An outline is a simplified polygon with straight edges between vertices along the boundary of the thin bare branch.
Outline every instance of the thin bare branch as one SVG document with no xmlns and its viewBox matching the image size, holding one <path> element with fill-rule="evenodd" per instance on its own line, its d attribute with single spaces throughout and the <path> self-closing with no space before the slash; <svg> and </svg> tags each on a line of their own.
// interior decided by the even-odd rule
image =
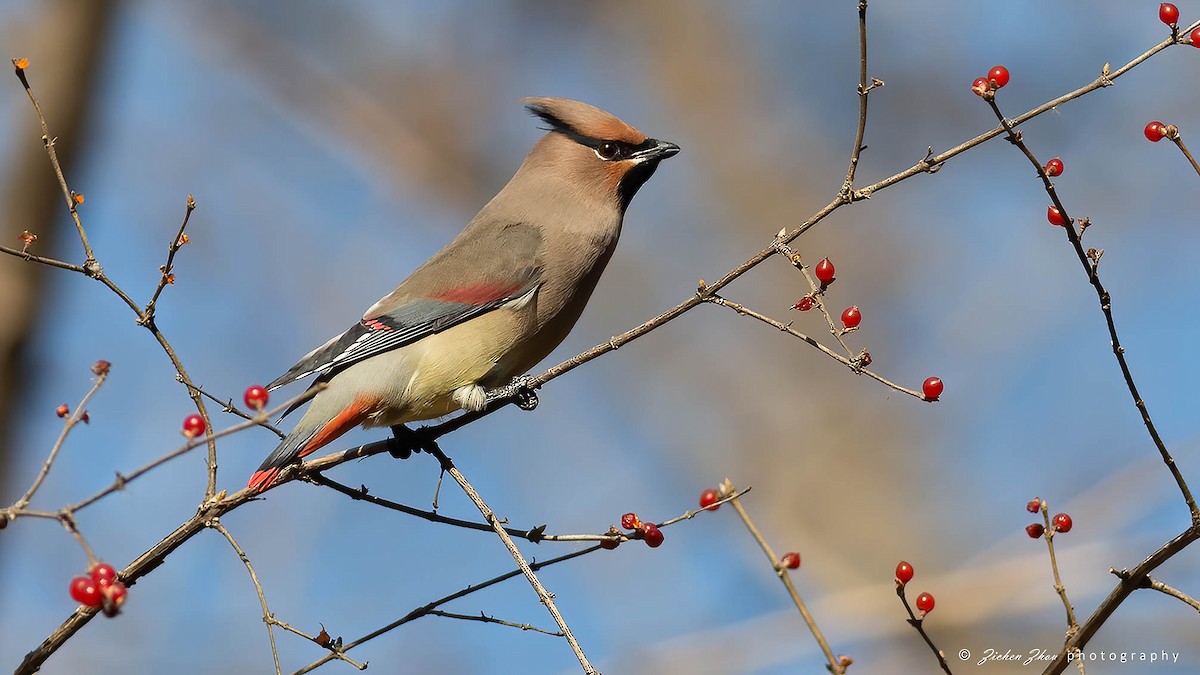
<svg viewBox="0 0 1200 675">
<path fill-rule="evenodd" d="M 864 374 L 897 391 L 925 400 L 922 393 L 899 385 L 871 371 L 862 365 L 861 361 L 844 357 L 831 350 L 812 338 L 792 328 L 790 324 L 785 324 L 720 296 L 710 295 L 705 298 L 706 302 L 731 309 L 739 314 L 758 320 L 779 330 L 795 337 L 816 348 L 828 356 L 847 366 L 857 374 Z"/>
<path fill-rule="evenodd" d="M 1128 390 L 1147 430 L 1162 459 L 1175 480 L 1188 508 L 1194 526 L 1200 526 L 1200 510 L 1182 473 L 1161 437 L 1135 382 L 1125 355 L 1125 350 L 1118 335 L 1112 310 L 1112 298 L 1100 280 L 1097 265 L 1084 249 L 1074 221 L 1070 217 L 1045 169 L 1023 141 L 1022 134 L 1015 129 L 1016 123 L 1006 119 L 995 102 L 994 92 L 990 92 L 984 97 L 998 119 L 1010 142 L 1020 150 L 1034 167 L 1042 181 L 1046 191 L 1065 222 L 1063 229 L 1097 295 L 1106 323 L 1111 341 L 1111 347 L 1125 381 Z"/>
<path fill-rule="evenodd" d="M 953 675 L 943 651 L 936 646 L 923 627 L 924 615 L 918 617 L 914 612 L 906 597 L 906 584 L 896 579 L 896 592 L 909 616 L 908 623 L 915 629 L 938 660 L 939 666 L 947 675 Z"/>
<path fill-rule="evenodd" d="M 827 668 L 836 675 L 842 675 L 845 671 L 840 659 L 836 657 L 794 585 L 788 572 L 751 519 L 738 498 L 734 497 L 728 501 L 736 511 L 747 529 L 756 541 L 770 562 L 773 569 L 784 585 L 810 631 L 827 659 Z M 719 491 L 726 495 L 736 494 L 736 489 L 727 477 Z"/>
<path fill-rule="evenodd" d="M 9 518 L 15 516 L 16 512 L 27 506 L 47 476 L 70 431 L 85 417 L 87 404 L 103 384 L 107 377 L 108 369 L 98 369 L 92 386 L 72 412 L 67 417 L 58 437 L 52 447 L 35 480 L 22 497 L 15 502 L 9 509 Z"/>
<path fill-rule="evenodd" d="M 1200 601 L 1187 594 L 1182 591 L 1150 577 L 1145 577 L 1148 583 L 1147 587 L 1178 599 L 1199 612 L 1200 612 Z"/>
<path fill-rule="evenodd" d="M 1057 529 L 1051 524 L 1046 501 L 1042 501 L 1040 509 L 1044 519 L 1044 539 L 1047 546 L 1054 582 L 1054 588 L 1065 608 L 1068 629 L 1066 634 L 1068 638 L 1080 629 L 1075 615 L 1073 607 L 1068 598 L 1058 568 L 1053 541 Z"/>
<path fill-rule="evenodd" d="M 517 628 L 523 631 L 531 631 L 557 637 L 566 637 L 562 632 L 551 631 L 534 626 L 528 623 L 520 624 L 503 620 L 481 613 L 477 615 L 470 615 L 448 612 L 441 610 L 432 610 L 427 613 L 432 616 L 436 616 L 461 620 L 488 623 L 493 623 L 510 627 Z"/>
<path fill-rule="evenodd" d="M 264 591 L 259 581 L 256 573 L 247 555 L 231 533 L 220 522 L 218 518 L 214 518 L 206 524 L 221 534 L 228 542 L 243 563 L 254 586 L 260 602 L 263 620 L 266 625 L 270 646 L 273 658 L 276 675 L 281 675 L 281 670 L 279 656 L 273 629 L 274 625 L 272 620 L 273 616 L 269 609 Z"/>
<path fill-rule="evenodd" d="M 185 212 L 182 223 L 175 237 L 168 246 L 168 253 L 166 262 L 160 269 L 161 273 L 160 278 L 150 300 L 146 303 L 142 321 L 153 321 L 157 300 L 166 286 L 174 283 L 173 264 L 176 253 L 188 240 L 184 234 L 191 215 L 196 206 L 193 196 L 189 194 L 186 201 Z"/>
<path fill-rule="evenodd" d="M 584 653 L 582 648 L 554 602 L 552 594 L 547 591 L 504 528 L 500 521 L 474 488 L 448 458 L 435 445 L 424 449 L 440 461 L 444 471 L 452 477 L 492 527 L 538 596 L 541 603 L 545 606 L 574 652 L 586 675 L 596 675 L 595 670 Z"/>
<path fill-rule="evenodd" d="M 430 614 L 433 609 L 454 600 L 522 575 L 523 571 L 518 568 L 479 583 L 470 585 L 454 593 L 447 595 L 415 609 L 397 620 L 345 645 L 344 650 L 348 651 L 414 620 Z M 601 546 L 596 545 L 541 562 L 530 562 L 531 569 L 535 571 L 601 550 Z M 336 658 L 330 654 L 296 671 L 294 675 L 303 675 Z"/>
</svg>

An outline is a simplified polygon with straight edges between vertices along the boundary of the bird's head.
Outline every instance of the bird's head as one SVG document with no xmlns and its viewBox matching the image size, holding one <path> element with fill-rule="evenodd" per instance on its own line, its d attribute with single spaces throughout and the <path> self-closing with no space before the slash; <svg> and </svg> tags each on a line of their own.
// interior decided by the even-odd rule
<svg viewBox="0 0 1200 675">
<path fill-rule="evenodd" d="M 640 187 L 652 176 L 660 161 L 678 153 L 680 148 L 672 143 L 647 137 L 637 129 L 608 112 L 582 102 L 563 98 L 532 97 L 523 100 L 529 111 L 548 124 L 548 133 L 530 153 L 530 160 L 548 165 L 578 184 L 598 190 L 607 197 L 616 199 L 623 210 Z"/>
</svg>

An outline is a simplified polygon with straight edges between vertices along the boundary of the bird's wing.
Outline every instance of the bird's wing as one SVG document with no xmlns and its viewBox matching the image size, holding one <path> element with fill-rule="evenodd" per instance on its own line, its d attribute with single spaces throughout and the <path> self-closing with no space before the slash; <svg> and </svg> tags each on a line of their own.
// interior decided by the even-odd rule
<svg viewBox="0 0 1200 675">
<path fill-rule="evenodd" d="M 415 271 L 391 293 L 373 305 L 356 324 L 303 357 L 285 373 L 267 386 L 273 389 L 314 374 L 325 375 L 381 353 L 407 345 L 509 303 L 527 302 L 541 284 L 540 232 L 530 224 L 518 223 L 485 229 L 473 223 L 453 241 Z"/>
</svg>

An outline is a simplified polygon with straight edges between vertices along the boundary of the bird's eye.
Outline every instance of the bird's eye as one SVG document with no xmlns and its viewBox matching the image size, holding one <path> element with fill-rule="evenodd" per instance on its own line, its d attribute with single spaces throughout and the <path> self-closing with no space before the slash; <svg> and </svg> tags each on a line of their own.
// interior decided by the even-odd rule
<svg viewBox="0 0 1200 675">
<path fill-rule="evenodd" d="M 595 149 L 597 156 L 603 160 L 609 161 L 618 158 L 620 154 L 620 147 L 617 143 L 611 142 L 601 142 Z"/>
</svg>

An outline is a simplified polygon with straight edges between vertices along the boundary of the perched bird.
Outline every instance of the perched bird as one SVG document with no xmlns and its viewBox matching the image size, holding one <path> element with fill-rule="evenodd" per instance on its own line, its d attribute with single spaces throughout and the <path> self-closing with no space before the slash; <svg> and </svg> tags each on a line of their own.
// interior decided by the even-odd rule
<svg viewBox="0 0 1200 675">
<path fill-rule="evenodd" d="M 248 485 L 259 492 L 268 488 L 287 465 L 327 444 L 354 427 L 383 427 L 439 417 L 459 409 L 480 410 L 488 403 L 487 394 L 528 371 L 560 344 L 579 318 L 617 244 L 627 206 L 638 189 L 652 176 L 660 161 L 678 153 L 678 145 L 650 138 L 611 114 L 580 101 L 542 97 L 525 99 L 528 110 L 549 125 L 548 133 L 537 142 L 511 180 L 453 240 L 373 306 L 349 329 L 308 354 L 267 388 L 274 389 L 314 374 L 327 386 L 314 397 L 299 422 L 252 476 Z"/>
</svg>

